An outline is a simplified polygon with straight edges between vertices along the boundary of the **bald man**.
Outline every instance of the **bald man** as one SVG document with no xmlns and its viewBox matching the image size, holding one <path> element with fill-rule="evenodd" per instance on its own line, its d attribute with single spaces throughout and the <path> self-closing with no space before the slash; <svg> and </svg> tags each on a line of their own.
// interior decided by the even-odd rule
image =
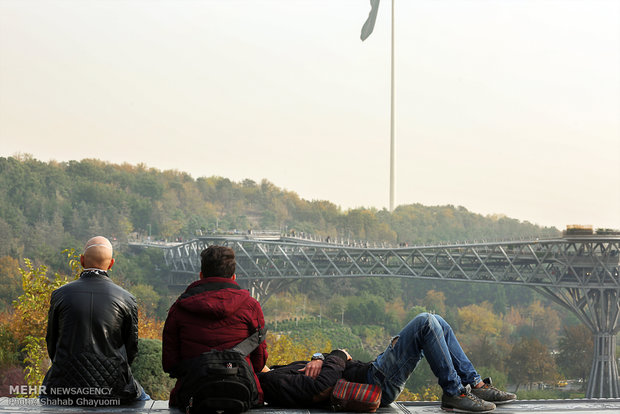
<svg viewBox="0 0 620 414">
<path fill-rule="evenodd" d="M 109 278 L 107 272 L 114 264 L 112 245 L 106 237 L 96 236 L 87 241 L 80 259 L 83 270 L 78 279 L 59 288 L 52 293 L 48 319 L 46 342 L 52 365 L 44 380 L 41 395 L 47 404 L 93 406 L 112 406 L 150 398 L 133 377 L 130 366 L 137 354 L 138 338 L 138 312 L 135 298 Z"/>
</svg>

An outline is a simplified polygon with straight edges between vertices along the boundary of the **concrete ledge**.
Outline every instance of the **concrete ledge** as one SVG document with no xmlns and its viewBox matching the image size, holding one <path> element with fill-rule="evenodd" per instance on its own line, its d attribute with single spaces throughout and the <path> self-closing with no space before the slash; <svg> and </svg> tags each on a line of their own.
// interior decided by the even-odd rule
<svg viewBox="0 0 620 414">
<path fill-rule="evenodd" d="M 114 413 L 129 413 L 136 414 L 161 413 L 180 414 L 180 410 L 168 407 L 168 401 L 155 400 L 138 402 L 128 405 L 108 407 L 86 407 L 64 406 L 49 405 L 41 404 L 38 399 L 16 398 L 0 397 L 0 414 L 15 413 L 60 413 L 67 414 L 89 412 L 101 414 Z M 320 413 L 332 413 L 329 411 L 318 409 L 303 409 L 279 408 L 266 406 L 263 408 L 251 410 L 251 413 L 260 414 L 278 413 L 297 414 Z M 396 403 L 380 409 L 376 412 L 388 414 L 391 413 L 397 414 L 408 413 L 407 409 L 401 408 Z"/>
<path fill-rule="evenodd" d="M 180 410 L 168 408 L 168 401 L 154 400 L 134 403 L 130 405 L 111 407 L 69 407 L 46 405 L 41 404 L 38 399 L 27 399 L 0 397 L 0 414 L 15 413 L 56 413 L 61 414 L 84 413 L 129 413 L 136 414 L 159 413 L 179 414 Z M 572 414 L 609 413 L 620 414 L 620 399 L 576 399 L 574 400 L 525 400 L 498 406 L 494 413 L 501 414 L 531 413 L 546 414 Z M 394 403 L 387 407 L 380 408 L 376 413 L 380 414 L 418 414 L 443 413 L 438 402 L 419 402 L 415 401 Z M 272 413 L 285 414 L 311 414 L 330 413 L 329 411 L 318 409 L 296 409 L 271 407 L 265 406 L 264 408 L 251 410 L 253 414 L 268 414 Z"/>
</svg>

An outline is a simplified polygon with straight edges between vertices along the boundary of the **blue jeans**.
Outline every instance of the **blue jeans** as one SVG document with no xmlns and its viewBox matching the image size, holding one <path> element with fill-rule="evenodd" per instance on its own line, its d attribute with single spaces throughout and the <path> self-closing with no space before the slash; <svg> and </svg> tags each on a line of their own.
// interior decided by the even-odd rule
<svg viewBox="0 0 620 414">
<path fill-rule="evenodd" d="M 426 357 L 431 368 L 444 392 L 450 395 L 458 395 L 464 390 L 464 384 L 474 385 L 480 381 L 480 377 L 467 357 L 458 342 L 450 325 L 441 316 L 425 313 L 421 313 L 409 322 L 372 364 L 368 372 L 368 383 L 380 385 L 382 392 L 382 405 L 387 405 L 394 401 L 402 391 L 407 380 L 422 358 Z"/>
<path fill-rule="evenodd" d="M 151 400 L 151 397 L 147 394 L 143 388 L 142 389 L 141 394 L 137 399 L 137 401 L 146 401 Z"/>
</svg>

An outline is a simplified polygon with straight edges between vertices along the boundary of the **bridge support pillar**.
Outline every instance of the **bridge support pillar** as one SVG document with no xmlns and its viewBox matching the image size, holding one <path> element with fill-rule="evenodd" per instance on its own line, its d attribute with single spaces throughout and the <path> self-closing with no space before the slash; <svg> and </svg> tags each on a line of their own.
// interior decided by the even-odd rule
<svg viewBox="0 0 620 414">
<path fill-rule="evenodd" d="M 616 351 L 616 334 L 610 333 L 597 332 L 594 336 L 594 356 L 586 394 L 586 398 L 618 398 L 620 395 L 619 391 L 617 362 L 615 357 Z"/>
<path fill-rule="evenodd" d="M 616 335 L 620 327 L 619 321 L 620 315 L 620 289 L 616 288 L 557 288 L 553 290 L 549 288 L 534 288 L 538 291 L 575 313 L 578 318 L 592 331 L 594 338 L 594 349 L 592 365 L 587 387 L 586 398 L 620 398 L 620 391 L 616 355 Z"/>
</svg>

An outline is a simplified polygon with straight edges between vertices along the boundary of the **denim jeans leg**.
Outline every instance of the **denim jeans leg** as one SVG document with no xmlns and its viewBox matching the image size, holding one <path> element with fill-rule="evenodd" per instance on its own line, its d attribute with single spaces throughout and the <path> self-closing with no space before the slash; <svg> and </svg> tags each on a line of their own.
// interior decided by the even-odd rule
<svg viewBox="0 0 620 414">
<path fill-rule="evenodd" d="M 434 315 L 437 320 L 440 324 L 444 333 L 444 337 L 452 359 L 453 365 L 463 384 L 470 384 L 472 387 L 479 382 L 481 378 L 468 358 L 461 347 L 450 325 L 439 315 Z"/>
<path fill-rule="evenodd" d="M 452 395 L 458 394 L 462 388 L 460 379 L 453 365 L 442 327 L 434 315 L 422 313 L 409 322 L 398 335 L 390 343 L 384 352 L 377 357 L 369 370 L 368 377 L 369 382 L 382 386 L 382 406 L 394 401 L 402 391 L 407 380 L 422 358 L 426 357 L 433 372 L 439 379 L 439 384 L 443 390 Z"/>
<path fill-rule="evenodd" d="M 137 401 L 147 401 L 151 400 L 151 397 L 147 394 L 143 388 L 142 389 L 141 394 L 137 399 Z"/>
</svg>

